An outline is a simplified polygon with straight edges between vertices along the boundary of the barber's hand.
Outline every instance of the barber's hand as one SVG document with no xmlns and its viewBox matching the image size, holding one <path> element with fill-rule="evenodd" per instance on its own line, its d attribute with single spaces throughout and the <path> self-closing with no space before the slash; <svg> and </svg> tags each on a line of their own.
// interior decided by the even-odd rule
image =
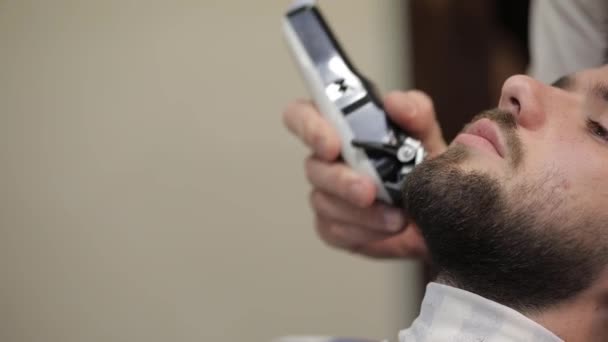
<svg viewBox="0 0 608 342">
<path fill-rule="evenodd" d="M 395 257 L 425 257 L 427 252 L 423 239 L 416 225 L 408 220 L 400 209 L 375 201 L 377 191 L 376 186 L 371 177 L 357 173 L 344 163 L 336 161 L 341 151 L 341 143 L 338 133 L 318 111 L 311 101 L 300 100 L 289 104 L 283 114 L 284 123 L 291 132 L 302 140 L 312 151 L 313 155 L 308 158 L 305 165 L 307 177 L 313 188 L 310 197 L 311 205 L 316 215 L 316 228 L 320 237 L 331 246 L 372 257 L 386 258 Z M 395 123 L 421 141 L 430 157 L 440 154 L 447 148 L 436 118 L 432 101 L 427 95 L 419 91 L 407 92 L 393 92 L 386 96 L 384 104 L 386 110 Z"/>
</svg>

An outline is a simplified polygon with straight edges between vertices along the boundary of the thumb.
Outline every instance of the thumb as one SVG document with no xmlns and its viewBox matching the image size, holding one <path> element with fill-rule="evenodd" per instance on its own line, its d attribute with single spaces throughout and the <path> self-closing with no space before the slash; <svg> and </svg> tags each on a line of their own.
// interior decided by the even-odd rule
<svg viewBox="0 0 608 342">
<path fill-rule="evenodd" d="M 417 90 L 405 91 L 407 92 L 394 91 L 385 96 L 384 102 L 384 106 L 390 118 L 401 128 L 417 139 L 419 139 L 431 157 L 433 157 L 445 151 L 446 145 L 442 135 L 441 129 L 437 121 L 433 103 L 430 97 L 423 92 Z"/>
</svg>

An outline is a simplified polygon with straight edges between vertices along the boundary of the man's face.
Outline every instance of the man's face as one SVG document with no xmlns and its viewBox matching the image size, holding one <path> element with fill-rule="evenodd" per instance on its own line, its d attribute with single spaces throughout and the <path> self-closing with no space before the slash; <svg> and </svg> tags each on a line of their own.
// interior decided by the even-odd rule
<svg viewBox="0 0 608 342">
<path fill-rule="evenodd" d="M 445 154 L 421 165 L 410 176 L 404 190 L 405 206 L 422 230 L 434 261 L 443 280 L 507 305 L 524 310 L 544 307 L 573 296 L 590 285 L 605 267 L 608 260 L 608 167 L 608 120 L 608 66 L 578 73 L 548 86 L 524 76 L 514 76 L 505 82 L 498 109 L 484 113 L 465 128 L 455 139 Z"/>
</svg>

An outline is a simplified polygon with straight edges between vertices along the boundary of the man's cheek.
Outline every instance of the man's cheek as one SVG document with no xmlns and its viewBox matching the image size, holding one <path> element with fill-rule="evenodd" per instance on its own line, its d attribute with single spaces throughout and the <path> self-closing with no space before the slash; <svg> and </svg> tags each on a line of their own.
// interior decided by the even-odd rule
<svg viewBox="0 0 608 342">
<path fill-rule="evenodd" d="M 579 156 L 565 154 L 558 157 L 545 159 L 541 165 L 543 176 L 539 181 L 540 184 L 544 184 L 542 190 L 545 194 L 545 196 L 570 205 L 576 205 L 585 202 L 593 197 L 589 194 L 596 189 L 599 184 L 595 174 L 589 168 L 589 162 Z"/>
<path fill-rule="evenodd" d="M 597 195 L 603 194 L 603 198 L 608 192 L 608 144 L 602 154 L 597 152 L 595 146 L 578 145 L 572 144 L 571 146 L 563 148 L 562 155 L 555 158 L 554 161 L 555 167 L 560 169 L 561 178 L 560 188 L 573 192 L 577 195 L 597 199 Z"/>
</svg>

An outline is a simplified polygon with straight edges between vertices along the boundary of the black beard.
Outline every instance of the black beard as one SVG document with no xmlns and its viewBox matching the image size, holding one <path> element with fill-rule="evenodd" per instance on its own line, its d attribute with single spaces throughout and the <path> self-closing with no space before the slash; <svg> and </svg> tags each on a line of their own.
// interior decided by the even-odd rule
<svg viewBox="0 0 608 342">
<path fill-rule="evenodd" d="M 458 164 L 468 156 L 463 146 L 454 146 L 441 156 L 423 163 L 410 174 L 404 188 L 404 206 L 406 211 L 420 227 L 430 252 L 432 261 L 438 272 L 438 281 L 469 291 L 522 312 L 542 309 L 572 297 L 589 286 L 601 270 L 600 254 L 579 237 L 582 220 L 574 220 L 577 224 L 566 223 L 557 217 L 539 217 L 538 210 L 549 205 L 556 205 L 549 195 L 538 191 L 538 186 L 523 186 L 511 192 L 509 197 L 516 200 L 509 201 L 498 181 L 485 174 L 460 170 Z"/>
</svg>

